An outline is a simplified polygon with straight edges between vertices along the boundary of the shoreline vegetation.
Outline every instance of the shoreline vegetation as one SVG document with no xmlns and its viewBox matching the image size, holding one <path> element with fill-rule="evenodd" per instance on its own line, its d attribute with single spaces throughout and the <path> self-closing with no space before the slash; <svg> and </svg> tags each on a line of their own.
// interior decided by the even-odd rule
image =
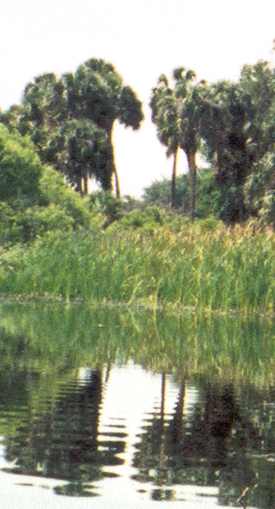
<svg viewBox="0 0 275 509">
<path fill-rule="evenodd" d="M 272 63 L 260 61 L 253 65 L 244 65 L 237 82 L 221 81 L 211 84 L 197 78 L 195 71 L 181 67 L 174 70 L 172 76 L 161 75 L 155 87 L 151 89 L 150 109 L 158 140 L 166 149 L 167 157 L 172 160 L 172 174 L 170 179 L 152 183 L 141 199 L 120 196 L 120 181 L 114 158 L 113 133 L 116 121 L 135 130 L 140 129 L 143 118 L 143 106 L 134 90 L 125 83 L 113 65 L 100 59 L 92 58 L 79 66 L 75 71 L 61 76 L 50 73 L 38 76 L 26 86 L 20 103 L 0 113 L 0 296 L 19 299 L 50 299 L 99 305 L 140 306 L 154 311 L 162 309 L 178 312 L 232 313 L 273 315 L 275 298 L 275 233 L 275 153 L 274 149 L 275 75 Z M 177 175 L 178 151 L 185 153 L 187 164 L 187 174 Z M 204 169 L 196 167 L 199 154 L 204 162 Z M 91 192 L 90 186 L 96 182 L 99 190 Z"/>
<path fill-rule="evenodd" d="M 81 301 L 92 304 L 140 306 L 155 309 L 185 310 L 215 312 L 274 314 L 275 296 L 275 269 L 274 265 L 275 239 L 271 231 L 255 232 L 251 226 L 229 229 L 221 225 L 212 230 L 206 222 L 173 226 L 161 226 L 151 229 L 134 231 L 122 229 L 117 224 L 109 231 L 62 233 L 49 233 L 27 246 L 18 244 L 2 252 L 0 270 L 0 295 L 7 296 L 63 300 L 67 302 Z"/>
</svg>

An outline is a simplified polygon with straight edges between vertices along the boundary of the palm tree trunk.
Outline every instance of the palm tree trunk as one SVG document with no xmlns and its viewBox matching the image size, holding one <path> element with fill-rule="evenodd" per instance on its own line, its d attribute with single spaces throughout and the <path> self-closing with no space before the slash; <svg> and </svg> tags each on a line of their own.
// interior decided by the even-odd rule
<svg viewBox="0 0 275 509">
<path fill-rule="evenodd" d="M 120 186 L 119 179 L 116 167 L 114 162 L 113 167 L 113 171 L 115 182 L 116 197 L 119 199 L 121 195 L 120 192 Z"/>
<path fill-rule="evenodd" d="M 173 166 L 172 171 L 171 190 L 171 207 L 174 208 L 176 207 L 176 182 L 177 168 L 178 148 L 177 146 L 173 155 Z"/>
<path fill-rule="evenodd" d="M 170 424 L 170 432 L 172 433 L 173 437 L 177 444 L 180 444 L 184 435 L 184 428 L 183 424 L 184 420 L 183 411 L 184 411 L 185 389 L 185 384 L 183 380 L 180 385 L 178 399 L 176 405 L 175 412 Z"/>
<path fill-rule="evenodd" d="M 196 156 L 196 152 L 192 151 L 191 151 L 187 153 L 187 155 L 188 165 L 190 178 L 191 190 L 191 199 L 190 208 L 192 222 L 194 220 L 196 213 L 196 204 L 197 182 L 197 175 Z"/>
<path fill-rule="evenodd" d="M 82 193 L 82 181 L 81 176 L 78 176 L 76 180 L 75 190 L 80 194 Z"/>
<path fill-rule="evenodd" d="M 166 386 L 166 374 L 164 373 L 162 373 L 161 378 L 161 400 L 160 415 L 162 424 L 164 422 L 165 410 L 165 404 Z"/>
<path fill-rule="evenodd" d="M 109 148 L 109 156 L 106 163 L 107 167 L 107 169 L 106 167 L 107 172 L 109 178 L 111 183 L 114 177 L 115 183 L 115 193 L 117 198 L 120 198 L 120 186 L 119 179 L 115 163 L 114 156 L 113 142 L 112 140 L 113 124 L 107 131 L 108 140 Z M 111 191 L 112 189 L 112 183 L 111 185 Z"/>
<path fill-rule="evenodd" d="M 83 194 L 86 195 L 88 194 L 88 175 L 86 174 L 83 178 Z"/>
</svg>

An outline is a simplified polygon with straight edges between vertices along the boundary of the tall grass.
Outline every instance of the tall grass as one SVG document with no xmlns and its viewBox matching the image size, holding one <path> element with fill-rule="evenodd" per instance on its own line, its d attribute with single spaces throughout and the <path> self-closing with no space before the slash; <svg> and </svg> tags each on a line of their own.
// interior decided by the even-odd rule
<svg viewBox="0 0 275 509">
<path fill-rule="evenodd" d="M 157 307 L 167 305 L 214 310 L 242 310 L 242 312 L 273 312 L 275 284 L 274 257 L 275 238 L 273 234 L 261 233 L 254 234 L 250 228 L 231 230 L 221 227 L 213 231 L 205 231 L 199 226 L 186 226 L 180 232 L 173 232 L 171 228 L 162 227 L 155 231 L 108 233 L 49 235 L 37 241 L 28 248 L 17 247 L 2 255 L 2 262 L 0 272 L 0 291 L 4 294 L 18 294 L 32 296 L 48 296 L 69 300 L 82 299 L 90 302 L 141 303 Z"/>
</svg>

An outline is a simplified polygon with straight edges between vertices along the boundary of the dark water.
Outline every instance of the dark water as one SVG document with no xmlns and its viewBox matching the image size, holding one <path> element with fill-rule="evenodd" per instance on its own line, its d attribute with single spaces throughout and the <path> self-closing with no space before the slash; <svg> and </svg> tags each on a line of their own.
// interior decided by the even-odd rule
<svg viewBox="0 0 275 509">
<path fill-rule="evenodd" d="M 115 499 L 117 507 L 146 507 L 161 502 L 164 508 L 170 506 L 212 508 L 218 506 L 249 507 L 275 509 L 275 398 L 273 325 L 265 322 L 235 324 L 237 319 L 207 324 L 204 318 L 200 324 L 192 318 L 176 325 L 174 316 L 169 323 L 143 315 L 126 316 L 124 312 L 99 312 L 77 309 L 60 309 L 26 306 L 2 306 L 0 321 L 0 348 L 1 360 L 0 383 L 0 480 L 12 479 L 11 488 L 20 486 L 28 500 L 28 507 L 32 507 L 32 491 L 47 488 L 51 494 L 47 507 L 54 507 L 52 500 L 70 499 L 70 507 L 93 496 L 93 506 L 110 507 Z M 236 351 L 238 337 L 244 345 L 236 352 L 229 341 L 234 342 Z M 238 366 L 238 356 L 244 362 L 247 355 L 247 367 Z"/>
</svg>

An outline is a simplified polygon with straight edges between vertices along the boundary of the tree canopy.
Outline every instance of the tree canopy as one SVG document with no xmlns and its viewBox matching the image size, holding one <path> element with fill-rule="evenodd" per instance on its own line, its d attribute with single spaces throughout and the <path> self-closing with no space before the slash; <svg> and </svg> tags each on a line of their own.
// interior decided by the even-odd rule
<svg viewBox="0 0 275 509">
<path fill-rule="evenodd" d="M 152 119 L 156 126 L 159 140 L 167 147 L 167 156 L 174 155 L 171 185 L 171 205 L 176 206 L 176 166 L 178 149 L 182 149 L 186 155 L 191 179 L 190 208 L 191 216 L 194 217 L 196 212 L 196 183 L 197 175 L 196 154 L 201 149 L 215 171 L 216 185 L 220 192 L 219 215 L 226 223 L 240 222 L 251 216 L 267 217 L 272 218 L 274 207 L 274 176 L 275 170 L 273 157 L 275 138 L 275 70 L 268 62 L 260 61 L 253 65 L 245 65 L 242 69 L 240 78 L 237 82 L 221 81 L 211 84 L 204 81 L 196 81 L 195 72 L 181 68 L 174 70 L 172 86 L 165 75 L 160 76 L 157 86 L 153 89 L 150 103 L 152 111 Z"/>
<path fill-rule="evenodd" d="M 197 201 L 197 186 L 201 197 L 201 178 L 197 176 L 197 154 L 203 154 L 214 173 L 213 185 L 215 189 L 215 212 L 218 199 L 218 216 L 229 224 L 243 221 L 252 216 L 274 224 L 275 168 L 275 69 L 269 62 L 260 61 L 253 65 L 244 65 L 238 81 L 219 81 L 212 84 L 197 80 L 195 71 L 181 67 L 175 69 L 170 80 L 162 73 L 151 93 L 150 104 L 152 121 L 156 126 L 158 139 L 166 148 L 167 156 L 173 158 L 171 185 L 171 207 L 178 207 L 177 176 L 178 152 L 184 151 L 188 163 L 189 177 L 184 203 L 184 213 L 190 215 L 192 219 L 201 215 Z M 113 133 L 115 121 L 135 130 L 139 128 L 143 118 L 142 105 L 133 89 L 124 83 L 122 78 L 112 64 L 100 59 L 91 58 L 79 66 L 75 72 L 63 74 L 60 78 L 53 73 L 46 73 L 37 77 L 25 87 L 21 104 L 12 106 L 6 111 L 0 113 L 0 122 L 6 125 L 10 131 L 29 136 L 42 164 L 51 165 L 65 176 L 65 180 L 81 194 L 88 194 L 88 180 L 94 178 L 103 191 L 112 192 L 115 186 L 116 197 L 120 198 L 120 182 L 114 158 Z M 34 158 L 33 149 L 16 135 L 13 141 L 6 139 L 5 143 L 13 144 L 16 137 L 18 145 L 11 156 L 13 164 L 4 172 L 7 156 L 2 159 L 2 186 L 0 194 L 5 200 L 17 193 L 30 196 L 26 189 L 30 185 L 34 194 L 39 180 L 39 160 Z M 25 179 L 26 162 L 33 171 L 33 182 L 30 184 L 30 175 Z M 15 165 L 17 151 L 26 156 Z"/>
<path fill-rule="evenodd" d="M 247 205 L 245 197 L 245 187 L 248 180 L 257 170 L 260 161 L 274 146 L 274 134 L 275 130 L 274 117 L 275 93 L 275 78 L 274 69 L 266 62 L 259 62 L 253 66 L 244 66 L 241 73 L 241 79 L 237 82 L 223 81 L 209 85 L 201 89 L 197 99 L 200 109 L 200 134 L 205 141 L 208 158 L 216 168 L 216 174 L 217 184 L 222 192 L 221 196 L 220 213 L 222 219 L 229 223 L 241 221 L 247 218 L 253 212 Z"/>
<path fill-rule="evenodd" d="M 18 106 L 12 106 L 8 111 L 1 115 L 1 121 L 11 128 L 17 128 L 22 135 L 29 134 L 42 161 L 54 165 L 59 171 L 63 172 L 78 191 L 86 193 L 88 188 L 88 179 L 93 176 L 104 190 L 112 190 L 113 184 L 113 178 L 115 178 L 117 196 L 120 195 L 119 179 L 114 160 L 112 136 L 113 127 L 116 119 L 127 127 L 138 129 L 143 118 L 141 103 L 132 88 L 124 85 L 121 77 L 117 72 L 113 65 L 99 59 L 91 59 L 78 67 L 75 73 L 68 73 L 58 78 L 54 73 L 48 73 L 37 77 L 26 86 L 23 96 L 22 104 Z"/>
</svg>

